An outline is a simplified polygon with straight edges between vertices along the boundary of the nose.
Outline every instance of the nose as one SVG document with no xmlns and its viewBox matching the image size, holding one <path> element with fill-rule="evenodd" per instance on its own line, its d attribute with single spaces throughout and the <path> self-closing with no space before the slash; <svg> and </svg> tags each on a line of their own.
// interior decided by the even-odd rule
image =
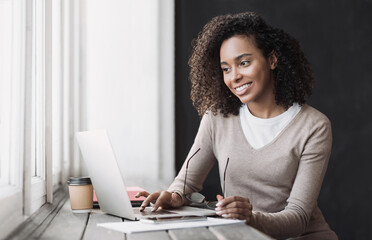
<svg viewBox="0 0 372 240">
<path fill-rule="evenodd" d="M 233 81 L 238 82 L 242 77 L 242 76 L 239 71 L 236 67 L 234 67 L 232 68 L 231 77 L 231 81 Z"/>
</svg>

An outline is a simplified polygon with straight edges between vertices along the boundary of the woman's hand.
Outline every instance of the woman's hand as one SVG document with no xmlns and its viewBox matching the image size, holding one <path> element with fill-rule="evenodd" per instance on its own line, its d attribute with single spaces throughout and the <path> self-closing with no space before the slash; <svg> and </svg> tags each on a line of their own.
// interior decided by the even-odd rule
<svg viewBox="0 0 372 240">
<path fill-rule="evenodd" d="M 225 218 L 230 218 L 235 219 L 246 220 L 247 225 L 249 223 L 252 215 L 252 206 L 248 198 L 238 196 L 234 196 L 228 197 L 224 199 L 222 196 L 218 195 L 217 198 L 218 202 L 216 206 L 216 214 Z"/>
<path fill-rule="evenodd" d="M 143 202 L 140 208 L 140 211 L 142 211 L 151 203 L 153 203 L 152 211 L 156 211 L 159 207 L 166 208 L 177 208 L 182 206 L 183 204 L 181 197 L 176 193 L 172 193 L 167 191 L 159 191 L 151 194 L 145 191 L 144 191 L 137 193 L 135 197 L 139 198 L 137 197 L 143 196 L 147 198 L 143 201 Z"/>
</svg>

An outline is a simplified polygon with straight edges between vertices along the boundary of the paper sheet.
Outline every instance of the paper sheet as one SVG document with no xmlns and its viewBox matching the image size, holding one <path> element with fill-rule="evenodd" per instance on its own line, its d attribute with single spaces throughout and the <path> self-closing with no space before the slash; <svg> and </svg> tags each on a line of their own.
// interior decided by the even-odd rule
<svg viewBox="0 0 372 240">
<path fill-rule="evenodd" d="M 222 225 L 233 224 L 244 224 L 246 220 L 238 220 L 218 218 L 212 218 L 208 217 L 206 221 L 181 222 L 174 223 L 158 224 L 144 223 L 140 221 L 126 222 L 102 223 L 96 225 L 98 226 L 125 233 L 145 232 L 150 231 L 156 231 L 174 229 L 180 229 L 189 228 L 202 227 Z"/>
</svg>

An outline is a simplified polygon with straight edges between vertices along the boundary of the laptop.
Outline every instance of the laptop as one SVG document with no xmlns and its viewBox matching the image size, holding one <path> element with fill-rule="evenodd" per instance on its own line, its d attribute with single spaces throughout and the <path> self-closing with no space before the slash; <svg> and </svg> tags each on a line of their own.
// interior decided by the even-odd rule
<svg viewBox="0 0 372 240">
<path fill-rule="evenodd" d="M 111 144 L 108 136 L 105 130 L 98 130 L 96 131 L 77 132 L 76 135 L 77 141 L 88 170 L 101 210 L 106 213 L 132 220 L 137 220 L 145 218 L 156 217 L 189 216 L 195 215 L 202 216 L 216 215 L 215 211 L 209 209 L 205 209 L 187 206 L 182 207 L 178 209 L 167 210 L 163 209 L 151 213 L 151 207 L 147 207 L 143 212 L 139 212 L 139 207 L 135 208 L 132 207 L 125 185 L 123 176 L 120 170 Z"/>
</svg>

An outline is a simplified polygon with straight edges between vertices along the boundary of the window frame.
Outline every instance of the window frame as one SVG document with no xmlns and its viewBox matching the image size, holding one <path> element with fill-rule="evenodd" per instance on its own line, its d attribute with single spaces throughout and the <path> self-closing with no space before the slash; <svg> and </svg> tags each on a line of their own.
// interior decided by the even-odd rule
<svg viewBox="0 0 372 240">
<path fill-rule="evenodd" d="M 74 105 L 79 103 L 71 98 L 78 98 L 79 84 L 74 84 L 79 76 L 76 71 L 79 71 L 79 55 L 75 53 L 78 49 L 79 35 L 74 33 L 80 30 L 74 25 L 79 17 L 79 3 L 66 0 L 49 0 L 1 0 L 11 4 L 12 8 L 18 10 L 12 17 L 20 26 L 17 35 L 21 40 L 13 42 L 12 55 L 19 56 L 18 62 L 13 65 L 18 67 L 11 71 L 19 77 L 18 86 L 12 81 L 14 91 L 18 91 L 18 95 L 13 94 L 14 104 L 6 109 L 18 109 L 10 115 L 18 117 L 21 121 L 6 120 L 12 124 L 11 130 L 17 137 L 7 142 L 13 152 L 17 152 L 18 161 L 9 161 L 6 168 L 11 167 L 17 175 L 9 178 L 10 173 L 7 169 L 5 179 L 10 179 L 12 184 L 1 184 L 0 189 L 0 221 L 7 219 L 7 224 L 0 227 L 1 235 L 8 233 L 47 202 L 53 202 L 53 192 L 59 188 L 61 183 L 65 182 L 71 171 L 78 172 L 79 165 L 74 164 L 78 149 L 74 148 L 74 142 L 73 133 L 77 130 L 79 118 L 72 115 L 79 114 Z M 58 45 L 58 51 L 52 49 L 53 44 Z M 52 170 L 55 163 L 58 167 L 56 171 Z M 52 94 L 58 92 L 57 98 Z M 73 14 L 75 21 L 70 19 Z M 74 117 L 73 122 L 68 118 Z M 66 149 L 68 154 L 63 154 Z M 73 94 L 69 94 L 72 89 Z M 59 106 L 55 110 L 54 106 Z M 58 140 L 58 144 L 53 143 Z M 57 64 L 53 65 L 54 60 Z"/>
<path fill-rule="evenodd" d="M 47 88 L 51 91 L 52 95 L 47 97 L 49 105 L 47 105 L 47 113 L 51 114 L 48 117 L 52 119 L 47 119 L 48 127 L 51 131 L 46 133 L 47 137 L 47 141 L 53 142 L 52 146 L 47 146 L 47 148 L 51 150 L 46 154 L 52 159 L 52 167 L 51 172 L 52 176 L 53 191 L 57 190 L 62 181 L 62 177 L 63 141 L 62 136 L 63 126 L 62 111 L 63 107 L 62 68 L 62 27 L 62 13 L 61 8 L 62 4 L 61 0 L 54 0 L 51 9 L 51 15 L 47 16 L 52 20 L 47 21 L 52 23 L 50 27 L 52 28 L 51 33 L 51 59 L 47 62 L 51 62 L 51 78 L 52 80 Z"/>
<path fill-rule="evenodd" d="M 80 114 L 76 111 L 78 102 L 73 100 L 79 92 L 79 85 L 73 83 L 78 81 L 78 76 L 79 55 L 75 53 L 80 39 L 73 34 L 80 29 L 74 25 L 79 17 L 79 1 L 59 0 L 45 0 L 33 0 L 28 2 L 27 10 L 28 24 L 35 24 L 27 28 L 32 30 L 28 32 L 28 48 L 26 66 L 28 70 L 26 77 L 26 118 L 25 145 L 26 152 L 24 164 L 26 169 L 31 169 L 36 162 L 36 176 L 30 171 L 25 171 L 24 178 L 24 214 L 29 217 L 46 202 L 53 203 L 53 192 L 58 189 L 60 185 L 65 183 L 72 172 L 79 172 L 79 166 L 73 163 L 79 162 L 78 149 L 74 147 L 74 132 L 78 130 L 79 115 L 75 118 L 74 114 Z M 53 47 L 54 43 L 58 48 L 57 52 Z M 53 165 L 58 166 L 54 171 Z M 58 93 L 55 97 L 54 93 Z"/>
<path fill-rule="evenodd" d="M 26 82 L 28 82 L 26 98 L 26 108 L 29 112 L 29 116 L 25 119 L 27 127 L 25 141 L 26 145 L 29 146 L 29 151 L 25 155 L 25 167 L 24 180 L 25 186 L 24 205 L 24 211 L 25 215 L 29 216 L 42 206 L 46 202 L 47 194 L 46 173 L 48 164 L 46 164 L 45 132 L 45 85 L 46 81 L 45 76 L 46 67 L 45 63 L 46 43 L 45 34 L 46 36 L 45 25 L 45 0 L 33 0 L 28 2 L 27 11 L 28 23 L 31 23 L 31 32 L 28 33 L 28 44 L 32 46 L 27 49 L 28 53 L 28 60 L 25 66 L 31 74 L 26 76 Z"/>
<path fill-rule="evenodd" d="M 12 27 L 11 67 L 10 93 L 9 122 L 9 151 L 7 164 L 3 164 L 9 172 L 5 174 L 6 178 L 0 188 L 0 204 L 1 208 L 0 215 L 0 220 L 2 223 L 0 227 L 0 232 L 3 234 L 8 232 L 16 225 L 23 221 L 23 216 L 22 212 L 23 206 L 23 194 L 22 190 L 23 184 L 22 178 L 23 166 L 23 150 L 24 102 L 24 76 L 25 70 L 23 65 L 25 48 L 24 47 L 24 18 L 25 6 L 23 0 L 4 0 L 1 2 L 9 2 L 12 6 Z"/>
</svg>

